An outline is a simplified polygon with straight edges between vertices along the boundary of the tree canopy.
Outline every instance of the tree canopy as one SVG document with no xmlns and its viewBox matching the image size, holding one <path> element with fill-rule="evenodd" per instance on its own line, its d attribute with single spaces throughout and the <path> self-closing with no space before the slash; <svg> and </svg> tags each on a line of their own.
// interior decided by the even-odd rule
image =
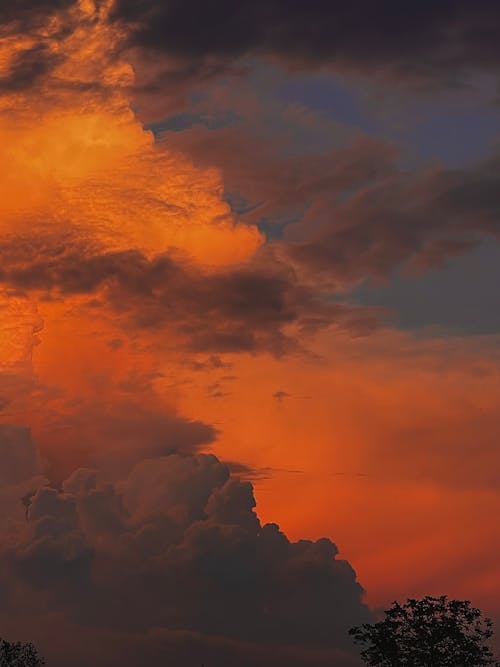
<svg viewBox="0 0 500 667">
<path fill-rule="evenodd" d="M 500 663 L 494 657 L 488 643 L 493 633 L 491 620 L 483 617 L 480 610 L 473 607 L 469 601 L 449 600 L 447 596 L 435 597 L 427 596 L 422 599 L 409 599 L 403 604 L 394 601 L 391 608 L 385 611 L 385 618 L 377 623 L 364 625 L 352 628 L 349 632 L 355 643 L 362 646 L 361 657 L 369 667 L 472 667 L 491 666 L 500 667 Z"/>
<path fill-rule="evenodd" d="M 0 667 L 43 667 L 45 661 L 38 653 L 35 647 L 31 643 L 11 642 L 6 641 L 0 638 Z"/>
</svg>

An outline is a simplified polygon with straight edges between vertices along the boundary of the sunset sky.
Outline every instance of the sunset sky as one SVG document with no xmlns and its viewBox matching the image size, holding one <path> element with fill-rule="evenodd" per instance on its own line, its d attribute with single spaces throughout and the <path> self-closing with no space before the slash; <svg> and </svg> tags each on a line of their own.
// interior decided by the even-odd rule
<svg viewBox="0 0 500 667">
<path fill-rule="evenodd" d="M 500 296 L 500 67 L 499 8 L 494 1 L 160 0 L 12 0 L 0 7 L 0 637 L 34 641 L 51 667 L 141 667 L 147 664 L 180 667 L 356 667 L 360 664 L 346 632 L 353 625 L 374 619 L 393 599 L 442 594 L 470 600 L 500 623 Z"/>
</svg>

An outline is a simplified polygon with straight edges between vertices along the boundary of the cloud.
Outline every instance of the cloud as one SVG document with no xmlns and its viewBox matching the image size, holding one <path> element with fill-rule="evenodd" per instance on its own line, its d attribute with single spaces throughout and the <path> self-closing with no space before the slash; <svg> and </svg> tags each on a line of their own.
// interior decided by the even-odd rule
<svg viewBox="0 0 500 667">
<path fill-rule="evenodd" d="M 212 130 L 198 125 L 181 132 L 159 134 L 166 140 L 163 145 L 176 148 L 202 167 L 208 164 L 216 165 L 224 176 L 227 196 L 240 216 L 249 224 L 255 224 L 267 219 L 269 230 L 280 229 L 280 224 L 300 219 L 312 204 L 333 208 L 346 193 L 354 191 L 375 181 L 384 179 L 394 172 L 398 153 L 389 145 L 354 132 L 347 128 L 301 109 L 279 109 L 268 115 L 243 93 L 242 106 L 249 105 L 251 111 L 239 126 Z M 253 122 L 249 115 L 258 115 L 258 122 Z M 232 99 L 228 103 L 238 103 Z"/>
<path fill-rule="evenodd" d="M 0 473 L 0 487 L 4 487 L 8 485 L 14 485 L 26 480 L 34 477 L 40 473 L 40 464 L 37 451 L 32 440 L 29 429 L 10 424 L 0 424 L 0 457 L 2 461 L 2 467 Z"/>
<path fill-rule="evenodd" d="M 23 91 L 32 86 L 38 81 L 44 78 L 55 67 L 59 60 L 56 54 L 50 53 L 50 50 L 43 44 L 35 44 L 19 51 L 12 59 L 8 73 L 0 78 L 0 89 L 5 92 L 10 92 Z"/>
<path fill-rule="evenodd" d="M 40 430 L 40 441 L 47 458 L 47 467 L 52 479 L 60 482 L 61 478 L 73 470 L 76 461 L 87 466 L 97 466 L 111 478 L 116 479 L 130 471 L 138 462 L 177 452 L 190 453 L 212 444 L 216 438 L 216 428 L 199 420 L 192 420 L 178 416 L 171 407 L 158 404 L 158 399 L 152 391 L 142 392 L 137 385 L 130 398 L 121 394 L 116 387 L 110 386 L 106 391 L 107 405 L 102 405 L 95 401 L 82 399 L 75 400 L 63 411 L 50 412 L 50 405 L 45 408 L 44 422 Z M 69 446 L 66 441 L 70 433 L 73 439 Z"/>
<path fill-rule="evenodd" d="M 2 94 L 16 97 L 27 92 L 47 90 L 49 81 L 53 92 L 73 87 L 77 88 L 105 92 L 96 82 L 86 80 L 86 66 L 82 61 L 79 73 L 68 64 L 80 50 L 80 39 L 85 26 L 95 29 L 95 34 L 87 43 L 88 55 L 96 43 L 102 43 L 102 28 L 97 17 L 106 15 L 109 2 L 100 2 L 95 5 L 92 0 L 88 2 L 79 2 L 75 0 L 43 0 L 34 4 L 25 0 L 19 2 L 3 4 L 0 10 L 0 18 L 2 22 L 4 35 L 0 51 L 0 90 Z M 117 34 L 109 27 L 106 31 L 111 44 Z M 105 56 L 103 65 L 109 69 L 110 58 Z M 32 100 L 32 106 L 36 106 L 36 101 Z M 117 62 L 113 56 L 112 61 Z"/>
<path fill-rule="evenodd" d="M 490 235 L 498 237 L 500 219 L 496 169 L 498 157 L 494 155 L 481 163 L 460 170 L 430 169 L 412 173 L 396 170 L 392 175 L 362 187 L 344 202 L 328 209 L 321 201 L 317 208 L 309 211 L 301 222 L 289 229 L 291 242 L 285 252 L 300 263 L 319 272 L 331 273 L 347 281 L 354 281 L 365 276 L 383 278 L 398 266 L 410 261 L 421 269 L 435 267 L 448 257 L 469 251 L 484 237 Z M 316 233 L 307 238 L 307 229 L 315 219 Z"/>
<path fill-rule="evenodd" d="M 27 129 L 23 122 L 18 135 L 7 134 L 6 152 L 17 155 L 6 193 L 7 208 L 2 221 L 5 231 L 0 282 L 22 294 L 70 302 L 74 297 L 95 296 L 88 316 L 116 317 L 125 331 L 171 332 L 183 348 L 199 352 L 253 352 L 264 350 L 278 355 L 298 349 L 303 334 L 332 325 L 359 335 L 377 328 L 376 312 L 330 301 L 306 286 L 286 263 L 272 256 L 262 262 L 252 259 L 264 239 L 250 219 L 240 225 L 222 198 L 223 184 L 219 173 L 207 164 L 197 168 L 173 146 L 168 150 L 151 145 L 151 136 L 119 106 L 91 96 L 92 112 L 87 115 L 43 111 L 38 127 Z M 283 171 L 281 163 L 257 152 L 252 174 L 257 173 L 257 164 L 272 163 L 263 171 L 258 188 L 276 184 L 261 214 L 285 207 L 298 207 L 335 183 L 362 179 L 380 151 L 367 147 L 367 156 L 339 156 L 340 166 L 331 168 L 331 180 L 325 175 L 326 159 L 310 159 L 297 174 L 296 161 Z M 68 61 L 78 74 L 83 39 L 80 35 L 76 45 L 68 44 Z M 225 146 L 237 164 L 237 156 L 252 143 Z M 283 182 L 272 177 L 275 172 L 287 174 Z M 105 21 L 96 33 L 106 38 Z M 110 332 L 109 340 L 119 339 L 121 331 Z M 32 145 L 37 161 L 23 148 Z M 50 167 L 50 180 L 38 165 Z M 124 93 L 118 87 L 118 97 L 125 103 Z M 182 253 L 168 251 L 168 247 L 180 248 Z M 20 212 L 18 201 L 25 203 Z"/>
<path fill-rule="evenodd" d="M 2 463 L 0 475 L 0 529 L 5 535 L 12 528 L 13 522 L 22 522 L 26 514 L 26 509 L 31 497 L 37 488 L 48 482 L 42 472 L 41 458 L 35 446 L 28 428 L 10 424 L 0 424 L 0 456 Z"/>
<path fill-rule="evenodd" d="M 494 69 L 499 62 L 494 27 L 498 18 L 498 9 L 495 3 L 484 0 L 472 6 L 464 1 L 445 0 L 438 5 L 427 1 L 402 5 L 391 0 L 375 4 L 367 1 L 341 5 L 323 0 L 316 0 L 305 5 L 299 1 L 274 0 L 270 2 L 225 0 L 214 6 L 195 0 L 188 2 L 177 0 L 144 0 L 139 3 L 129 0 L 118 0 L 114 15 L 131 28 L 131 42 L 141 48 L 161 52 L 173 58 L 192 63 L 225 63 L 228 67 L 236 58 L 258 55 L 276 57 L 289 64 L 310 67 L 331 66 L 366 73 L 377 72 L 400 79 L 433 82 L 455 82 L 472 69 Z"/>
<path fill-rule="evenodd" d="M 125 664 L 139 667 L 146 661 L 150 663 L 185 665 L 219 665 L 223 667 L 232 667 L 236 664 L 246 667 L 253 667 L 257 664 L 268 664 L 274 667 L 305 667 L 312 663 L 321 667 L 329 667 L 333 664 L 339 667 L 359 667 L 360 663 L 355 655 L 336 649 L 304 649 L 294 646 L 273 646 L 209 636 L 198 633 L 155 628 L 143 633 L 129 633 L 76 626 L 59 615 L 42 614 L 39 618 L 28 618 L 25 630 L 17 636 L 34 640 L 37 646 L 49 646 L 49 639 L 53 639 L 48 655 L 52 666 L 61 667 L 67 664 L 68 656 L 75 667 L 85 667 L 89 664 L 99 664 L 104 658 L 108 667 L 121 667 Z M 2 627 L 12 634 L 12 629 L 17 627 L 10 617 L 0 617 Z"/>
<path fill-rule="evenodd" d="M 178 133 L 166 133 L 165 141 L 191 157 L 197 164 L 204 165 L 209 161 L 218 166 L 224 176 L 232 206 L 247 223 L 262 226 L 268 235 L 268 242 L 259 248 L 258 254 L 292 267 L 302 284 L 326 284 L 341 291 L 366 278 L 386 279 L 400 265 L 423 271 L 438 266 L 448 258 L 469 252 L 484 238 L 492 236 L 498 238 L 500 215 L 499 207 L 498 150 L 483 159 L 462 168 L 431 167 L 408 170 L 400 165 L 400 156 L 393 146 L 367 137 L 346 135 L 339 145 L 306 151 L 291 141 L 295 126 L 281 135 L 260 130 L 260 137 L 250 120 L 242 126 L 211 130 L 198 125 Z M 320 118 L 314 118 L 313 126 L 321 133 L 324 129 Z M 300 115 L 294 119 L 300 133 Z M 316 133 L 311 129 L 308 134 L 314 139 Z"/>
<path fill-rule="evenodd" d="M 281 402 L 285 399 L 290 397 L 291 396 L 288 392 L 281 390 L 277 390 L 273 395 L 273 396 L 277 401 Z"/>
<path fill-rule="evenodd" d="M 103 470 L 76 468 L 59 490 L 42 484 L 30 496 L 27 517 L 12 515 L 14 529 L 3 535 L 0 548 L 3 575 L 0 584 L 6 590 L 11 627 L 19 633 L 44 598 L 52 615 L 59 615 L 63 624 L 81 625 L 81 630 L 108 644 L 95 664 L 110 664 L 108 653 L 117 633 L 127 633 L 130 643 L 148 637 L 164 637 L 160 643 L 153 640 L 148 650 L 158 659 L 167 648 L 176 664 L 188 664 L 205 650 L 213 659 L 246 650 L 266 657 L 266 665 L 282 665 L 286 654 L 300 666 L 317 655 L 319 660 L 350 649 L 345 632 L 352 624 L 369 618 L 362 591 L 349 564 L 337 558 L 337 547 L 329 540 L 290 542 L 275 524 L 260 525 L 250 484 L 231 477 L 228 470 L 214 455 L 173 454 L 140 461 L 125 477 L 111 482 Z M 58 646 L 47 635 L 40 646 L 49 657 L 58 654 Z M 51 663 L 57 666 L 67 660 L 77 647 L 64 640 L 65 654 Z M 141 664 L 134 657 L 127 658 L 127 665 Z"/>
<path fill-rule="evenodd" d="M 20 31 L 26 31 L 35 30 L 47 22 L 47 16 L 49 16 L 67 9 L 75 4 L 75 0 L 41 0 L 35 4 L 28 0 L 16 0 L 16 2 L 10 3 L 3 3 L 0 7 L 0 19 L 3 24 L 15 24 L 9 28 L 15 28 Z"/>
<path fill-rule="evenodd" d="M 297 346 L 292 333 L 287 333 L 290 328 L 309 331 L 334 324 L 355 334 L 364 333 L 377 325 L 372 311 L 324 301 L 298 282 L 296 276 L 285 267 L 249 263 L 223 270 L 206 272 L 174 255 L 164 254 L 149 259 L 137 251 L 85 255 L 85 250 L 67 248 L 53 252 L 50 245 L 35 245 L 17 240 L 0 248 L 3 264 L 0 274 L 0 281 L 12 289 L 50 294 L 53 298 L 82 294 L 102 296 L 105 305 L 124 317 L 128 326 L 150 330 L 173 329 L 189 350 L 227 352 L 267 350 L 279 355 Z"/>
<path fill-rule="evenodd" d="M 409 78 L 412 60 L 428 37 L 427 56 L 410 76 L 449 78 L 462 74 L 459 53 L 446 64 L 425 29 L 412 43 L 399 9 L 390 18 L 401 39 L 400 49 L 384 34 L 384 52 L 373 47 L 377 21 L 356 22 L 360 39 L 353 40 L 351 7 L 333 25 L 330 4 L 319 14 L 295 3 L 269 4 L 269 35 L 261 40 L 262 3 L 226 5 L 217 37 L 208 18 L 198 41 L 193 19 L 185 25 L 184 6 L 158 2 L 154 36 L 147 21 L 148 2 L 117 6 L 124 22 L 108 21 L 109 2 L 84 1 L 70 5 L 22 3 L 0 57 L 4 86 L 1 102 L 0 161 L 10 166 L 0 185 L 0 418 L 0 444 L 9 474 L 0 491 L 0 588 L 5 605 L 0 620 L 4 635 L 36 640 L 53 664 L 144 664 L 145 659 L 180 664 L 351 665 L 354 659 L 345 653 L 345 627 L 370 618 L 353 572 L 329 539 L 292 541 L 273 524 L 261 525 L 250 485 L 231 476 L 219 460 L 201 451 L 214 447 L 227 454 L 236 477 L 274 480 L 260 499 L 262 516 L 287 520 L 294 536 L 344 532 L 342 543 L 356 549 L 376 591 L 406 587 L 408 579 L 449 566 L 455 544 L 463 542 L 463 520 L 479 525 L 489 498 L 470 510 L 469 496 L 457 511 L 451 494 L 446 512 L 455 519 L 449 543 L 438 505 L 426 505 L 426 485 L 469 492 L 493 487 L 493 451 L 486 439 L 498 430 L 495 408 L 460 420 L 456 408 L 466 405 L 471 379 L 445 373 L 423 383 L 420 359 L 396 384 L 386 380 L 402 364 L 396 353 L 416 343 L 386 332 L 351 347 L 345 340 L 377 329 L 379 312 L 339 302 L 337 292 L 367 276 L 383 278 L 402 262 L 425 268 L 470 248 L 482 234 L 497 234 L 497 158 L 462 170 L 402 171 L 394 150 L 298 108 L 262 110 L 248 133 L 240 129 L 254 111 L 257 95 L 244 97 L 233 115 L 201 115 L 207 127 L 167 135 L 160 146 L 134 115 L 130 102 L 135 78 L 122 46 L 134 46 L 136 61 L 154 76 L 170 65 L 167 107 L 188 93 L 191 79 L 205 80 L 242 64 L 246 54 L 261 54 L 288 64 L 350 68 Z M 448 23 L 439 7 L 418 17 L 433 35 L 459 25 L 460 4 Z M 430 531 L 440 535 L 449 560 L 423 562 Z M 271 398 L 279 387 L 295 388 L 294 395 L 312 397 L 307 405 Z M 369 470 L 361 488 L 348 474 L 331 479 L 331 470 Z M 307 365 L 301 350 L 318 333 L 316 364 Z M 239 381 L 224 395 L 221 373 L 230 366 Z M 471 553 L 489 542 L 489 528 L 482 526 L 483 537 L 468 547 Z M 176 12 L 171 43 L 163 10 Z M 279 473 L 303 470 L 300 495 L 294 478 Z M 465 461 L 459 471 L 450 462 L 457 450 Z M 220 86 L 221 106 L 235 102 Z M 484 439 L 476 440 L 478 424 L 489 426 Z M 429 428 L 410 427 L 420 415 Z M 148 85 L 137 69 L 137 89 Z M 437 396 L 446 396 L 447 418 Z M 480 401 L 497 394 L 481 389 Z M 386 416 L 400 419 L 391 431 Z M 332 326 L 349 335 L 331 336 Z M 398 480 L 387 487 L 383 474 Z M 442 349 L 429 356 L 442 360 Z"/>
</svg>

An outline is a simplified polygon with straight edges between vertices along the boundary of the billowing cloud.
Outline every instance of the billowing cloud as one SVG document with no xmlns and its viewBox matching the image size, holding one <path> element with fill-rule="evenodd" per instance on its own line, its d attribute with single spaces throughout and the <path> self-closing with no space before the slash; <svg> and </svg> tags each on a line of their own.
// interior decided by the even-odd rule
<svg viewBox="0 0 500 667">
<path fill-rule="evenodd" d="M 466 56 L 473 67 L 493 62 L 486 39 L 482 60 L 462 3 L 419 13 L 393 8 L 389 40 L 375 20 L 355 21 L 353 10 L 303 3 L 232 4 L 98 1 L 47 2 L 2 6 L 0 163 L 10 166 L 0 184 L 0 450 L 4 464 L 0 478 L 0 587 L 5 603 L 0 619 L 3 636 L 37 641 L 53 665 L 139 665 L 153 663 L 290 666 L 357 664 L 347 644 L 346 627 L 370 617 L 354 573 L 327 535 L 339 535 L 351 562 L 362 565 L 377 600 L 445 580 L 450 592 L 475 590 L 488 601 L 496 583 L 490 525 L 481 520 L 496 506 L 493 443 L 498 433 L 495 369 L 485 374 L 495 340 L 452 342 L 469 350 L 470 360 L 443 359 L 445 346 L 379 328 L 379 311 L 350 304 L 341 292 L 369 276 L 382 279 L 401 264 L 426 268 L 472 247 L 481 237 L 497 234 L 497 157 L 463 169 L 403 170 L 395 148 L 300 107 L 268 106 L 257 90 L 236 102 L 224 83 L 200 103 L 202 122 L 181 133 L 149 132 L 135 111 L 138 92 L 152 93 L 159 108 L 181 106 L 193 79 L 201 81 L 247 64 L 246 56 L 262 55 L 289 65 L 324 66 L 439 79 L 462 76 Z M 256 514 L 253 490 L 244 478 L 254 480 L 262 521 Z M 483 565 L 480 576 L 472 575 L 474 558 Z M 426 39 L 425 57 L 412 69 Z M 476 540 L 463 540 L 464 524 Z"/>
<path fill-rule="evenodd" d="M 32 489 L 27 502 L 27 521 L 21 511 L 11 517 L 11 530 L 2 537 L 0 550 L 8 610 L 13 618 L 30 618 L 45 598 L 53 615 L 61 614 L 65 623 L 80 623 L 102 641 L 110 637 L 97 664 L 109 664 L 114 633 L 125 633 L 145 643 L 151 634 L 164 633 L 167 641 L 192 635 L 195 645 L 171 648 L 177 664 L 188 664 L 200 653 L 199 642 L 211 656 L 248 650 L 252 653 L 265 651 L 268 664 L 281 664 L 281 653 L 293 655 L 298 664 L 307 664 L 316 654 L 331 657 L 338 649 L 348 650 L 346 631 L 351 624 L 370 618 L 353 571 L 347 562 L 337 559 L 337 547 L 329 540 L 290 542 L 275 524 L 262 525 L 254 511 L 255 502 L 250 484 L 229 476 L 228 469 L 212 455 L 168 455 L 141 460 L 124 478 L 111 482 L 102 470 L 77 468 L 62 484 L 61 490 L 41 485 Z M 47 638 L 41 645 L 56 666 L 65 662 L 57 658 L 58 649 Z M 30 462 L 18 466 L 20 475 L 28 478 L 33 472 Z M 12 426 L 6 435 L 19 434 L 27 443 L 24 432 Z M 162 656 L 162 648 L 153 641 L 152 656 Z M 140 664 L 137 658 L 130 658 L 126 664 Z"/>
<path fill-rule="evenodd" d="M 357 332 L 373 326 L 371 313 L 327 302 L 302 285 L 288 266 L 261 262 L 255 253 L 265 239 L 255 226 L 240 222 L 223 199 L 224 185 L 218 169 L 197 167 L 177 150 L 160 150 L 130 109 L 131 68 L 120 57 L 121 28 L 107 20 L 112 4 L 82 1 L 65 7 L 44 7 L 46 14 L 25 10 L 10 25 L 11 38 L 4 53 L 2 157 L 11 164 L 7 180 L 2 182 L 0 217 L 1 248 L 0 305 L 2 309 L 0 375 L 2 402 L 0 495 L 2 499 L 0 553 L 4 607 L 1 632 L 37 640 L 37 630 L 30 620 L 50 610 L 40 649 L 56 667 L 72 661 L 81 641 L 103 645 L 97 664 L 123 663 L 123 651 L 113 652 L 117 637 L 126 637 L 128 666 L 144 664 L 141 652 L 187 666 L 199 658 L 225 664 L 244 655 L 263 657 L 268 665 L 326 663 L 333 657 L 353 663 L 347 627 L 370 617 L 354 572 L 329 539 L 292 542 L 273 524 L 260 524 L 251 485 L 234 477 L 214 455 L 201 452 L 213 445 L 218 432 L 216 423 L 187 417 L 175 407 L 183 385 L 175 376 L 182 363 L 196 363 L 199 354 L 270 352 L 277 355 L 298 350 L 303 332 L 335 324 Z M 55 637 L 67 628 L 69 640 Z"/>
<path fill-rule="evenodd" d="M 329 305 L 300 286 L 287 267 L 260 266 L 249 263 L 264 239 L 255 226 L 239 223 L 222 197 L 224 186 L 219 172 L 212 168 L 196 168 L 177 151 L 159 150 L 128 107 L 127 82 L 131 72 L 126 63 L 112 57 L 121 33 L 106 20 L 111 3 L 81 3 L 67 11 L 79 20 L 62 40 L 50 42 L 63 61 L 40 84 L 35 106 L 37 122 L 33 123 L 24 116 L 23 104 L 32 102 L 29 96 L 6 95 L 9 124 L 2 150 L 11 165 L 8 181 L 4 183 L 1 221 L 3 267 L 1 279 L 6 289 L 52 299 L 50 306 L 38 306 L 47 324 L 68 311 L 63 299 L 75 296 L 93 296 L 93 313 L 105 310 L 122 317 L 124 329 L 171 327 L 185 347 L 197 350 L 269 350 L 278 353 L 293 345 L 285 327 L 312 327 L 338 320 L 340 327 L 370 329 L 371 313 L 353 313 L 344 305 Z M 107 331 L 108 340 L 120 338 L 116 332 Z M 100 85 L 84 86 L 86 80 Z"/>
</svg>

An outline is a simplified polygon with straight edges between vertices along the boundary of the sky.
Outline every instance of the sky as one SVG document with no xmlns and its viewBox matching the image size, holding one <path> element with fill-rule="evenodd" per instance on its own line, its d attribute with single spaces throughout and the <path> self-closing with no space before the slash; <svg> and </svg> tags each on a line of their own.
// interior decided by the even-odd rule
<svg viewBox="0 0 500 667">
<path fill-rule="evenodd" d="M 191 666 L 360 667 L 346 630 L 374 619 L 395 599 L 443 594 L 467 600 L 500 621 L 500 537 L 499 533 L 500 339 L 500 127 L 498 5 L 487 0 L 430 2 L 291 0 L 18 0 L 0 5 L 0 590 L 0 636 L 35 643 L 51 667 L 140 667 L 146 663 Z"/>
</svg>

